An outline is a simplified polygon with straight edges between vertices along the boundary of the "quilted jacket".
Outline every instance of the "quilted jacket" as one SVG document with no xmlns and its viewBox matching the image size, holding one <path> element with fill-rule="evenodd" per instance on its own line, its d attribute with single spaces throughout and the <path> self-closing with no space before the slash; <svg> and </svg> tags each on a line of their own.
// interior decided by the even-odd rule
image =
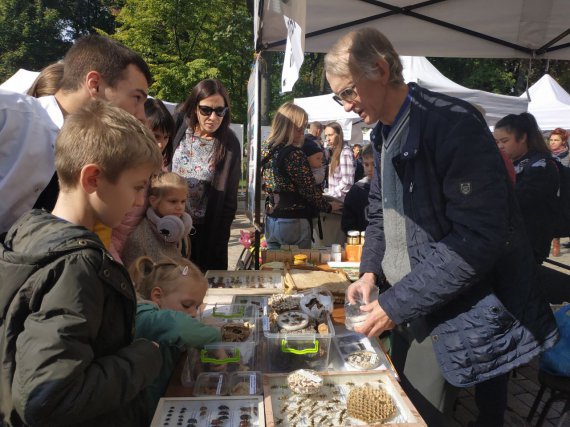
<svg viewBox="0 0 570 427">
<path fill-rule="evenodd" d="M 142 339 L 134 340 L 136 297 L 127 271 L 109 255 L 96 235 L 82 227 L 71 224 L 40 210 L 34 210 L 22 216 L 10 230 L 0 248 L 0 322 L 0 356 L 2 369 L 0 373 L 0 425 L 13 426 L 142 426 L 147 417 L 144 398 L 141 391 L 153 381 L 159 372 L 161 364 L 160 351 L 152 342 Z"/>
<path fill-rule="evenodd" d="M 555 322 L 549 307 L 540 294 L 536 266 L 511 184 L 495 142 L 480 114 L 466 102 L 426 90 L 411 83 L 410 130 L 398 156 L 391 159 L 403 186 L 407 246 L 412 271 L 380 295 L 379 303 L 397 325 L 419 320 L 425 324 L 444 377 L 454 386 L 469 386 L 507 372 L 529 361 L 544 349 L 554 345 L 558 336 Z M 371 184 L 368 226 L 360 271 L 375 273 L 382 277 L 381 262 L 385 249 L 382 212 L 381 181 L 375 176 Z M 379 166 L 382 140 L 380 123 L 372 134 L 377 171 Z"/>
</svg>

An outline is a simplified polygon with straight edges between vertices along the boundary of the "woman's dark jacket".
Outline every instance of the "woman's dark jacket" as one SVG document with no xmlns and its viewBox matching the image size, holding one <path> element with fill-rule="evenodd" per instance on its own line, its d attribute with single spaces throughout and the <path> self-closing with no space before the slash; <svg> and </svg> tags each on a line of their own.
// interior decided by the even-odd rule
<svg viewBox="0 0 570 427">
<path fill-rule="evenodd" d="M 203 227 L 203 232 L 209 237 L 200 240 L 205 242 L 203 247 L 197 253 L 193 253 L 192 256 L 203 270 L 228 270 L 228 244 L 231 226 L 237 210 L 237 195 L 241 171 L 241 149 L 239 141 L 232 130 L 228 130 L 229 139 L 222 141 L 226 149 L 226 154 L 222 161 L 218 164 L 209 190 L 208 199 Z M 173 141 L 172 154 L 174 155 L 183 138 L 185 138 L 188 123 L 184 120 Z M 169 159 L 169 169 L 173 160 Z"/>
<path fill-rule="evenodd" d="M 520 207 L 526 230 L 536 259 L 540 265 L 549 255 L 551 242 L 554 235 L 554 226 L 559 217 L 558 212 L 559 208 L 557 194 L 559 186 L 559 175 L 555 160 L 550 153 L 530 152 L 514 163 L 516 174 L 515 194 Z"/>
<path fill-rule="evenodd" d="M 397 324 L 404 324 L 416 319 L 425 320 L 443 376 L 454 386 L 469 386 L 507 372 L 531 360 L 544 349 L 554 345 L 558 335 L 552 312 L 539 293 L 536 266 L 506 170 L 494 140 L 480 114 L 469 103 L 412 85 L 409 135 L 398 156 L 385 160 L 393 163 L 404 189 L 404 207 L 408 253 L 412 271 L 382 294 L 378 301 L 389 317 Z M 383 226 L 381 182 L 375 174 L 370 191 L 369 220 L 360 270 L 382 276 L 381 263 L 385 249 Z M 381 148 L 381 123 L 374 131 L 375 168 L 379 170 Z"/>
</svg>

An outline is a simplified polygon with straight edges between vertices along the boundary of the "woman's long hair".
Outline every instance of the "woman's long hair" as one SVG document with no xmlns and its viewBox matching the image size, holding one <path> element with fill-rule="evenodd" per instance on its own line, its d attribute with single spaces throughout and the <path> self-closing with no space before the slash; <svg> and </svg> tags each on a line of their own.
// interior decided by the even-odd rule
<svg viewBox="0 0 570 427">
<path fill-rule="evenodd" d="M 303 128 L 306 126 L 308 120 L 308 116 L 304 109 L 290 102 L 286 102 L 279 107 L 273 119 L 270 133 L 267 140 L 269 149 L 274 148 L 281 144 L 288 145 L 296 143 L 295 139 L 296 133 L 296 129 Z"/>
<path fill-rule="evenodd" d="M 148 127 L 153 131 L 157 130 L 169 135 L 168 143 L 167 144 L 163 151 L 163 158 L 165 163 L 172 158 L 172 141 L 175 135 L 175 125 L 173 117 L 164 104 L 160 99 L 153 98 L 149 98 L 145 101 L 144 108 Z"/>
<path fill-rule="evenodd" d="M 231 112 L 229 96 L 225 88 L 219 80 L 213 79 L 206 79 L 199 82 L 193 89 L 187 98 L 178 110 L 184 114 L 188 123 L 189 128 L 194 132 L 199 123 L 197 115 L 197 108 L 200 101 L 211 96 L 218 94 L 224 99 L 224 106 L 229 109 L 223 118 L 219 127 L 214 134 L 214 146 L 212 159 L 213 165 L 217 166 L 224 158 L 226 154 L 226 148 L 224 143 L 229 137 L 231 133 L 229 126 L 231 119 Z"/>
<path fill-rule="evenodd" d="M 333 144 L 333 149 L 331 159 L 329 174 L 333 176 L 340 163 L 340 158 L 341 154 L 344 144 L 344 138 L 342 128 L 339 123 L 335 122 L 331 122 L 325 125 L 325 130 L 327 127 L 333 129 L 335 133 L 335 140 Z"/>
<path fill-rule="evenodd" d="M 526 134 L 526 139 L 528 150 L 534 152 L 551 153 L 543 137 L 535 118 L 532 114 L 526 112 L 517 115 L 515 114 L 509 114 L 498 121 L 495 126 L 495 129 L 504 129 L 509 133 L 514 133 L 517 142 L 521 140 Z"/>
</svg>

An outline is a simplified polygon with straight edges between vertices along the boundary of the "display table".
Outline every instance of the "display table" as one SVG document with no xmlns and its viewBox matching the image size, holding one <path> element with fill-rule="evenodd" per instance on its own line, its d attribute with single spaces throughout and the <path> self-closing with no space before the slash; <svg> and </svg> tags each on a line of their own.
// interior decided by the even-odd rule
<svg viewBox="0 0 570 427">
<path fill-rule="evenodd" d="M 345 315 L 343 306 L 335 305 L 328 321 L 332 332 L 319 338 L 319 354 L 327 355 L 326 361 L 314 368 L 322 383 L 319 392 L 313 395 L 299 395 L 288 381 L 289 371 L 295 371 L 295 375 L 306 375 L 307 368 L 281 369 L 292 358 L 297 362 L 307 356 L 293 356 L 289 353 L 313 355 L 313 349 L 308 346 L 295 347 L 292 342 L 299 337 L 264 332 L 257 345 L 256 368 L 237 369 L 245 377 L 250 377 L 253 381 L 245 380 L 246 395 L 235 395 L 232 386 L 227 387 L 225 379 L 235 377 L 235 372 L 231 375 L 211 373 L 199 375 L 208 377 L 218 375 L 220 380 L 209 385 L 206 393 L 201 393 L 200 380 L 187 388 L 181 380 L 187 356 L 183 356 L 175 368 L 164 397 L 159 404 L 151 427 L 176 425 L 249 427 L 274 426 L 342 426 L 349 425 L 425 427 L 426 425 L 398 383 L 397 375 L 388 356 L 383 351 L 380 340 L 367 338 L 362 335 L 347 331 L 344 325 Z M 207 295 L 205 302 L 219 307 L 225 304 L 244 304 L 244 299 L 267 298 L 263 296 L 253 297 L 242 294 L 238 297 L 219 295 Z M 374 365 L 352 365 L 350 357 L 364 353 L 373 360 Z M 390 414 L 381 419 L 387 423 L 365 422 L 383 411 Z M 308 334 L 306 338 L 301 338 L 301 344 L 313 343 Z M 193 357 L 187 366 L 201 366 Z M 247 369 L 256 369 L 264 374 L 256 373 Z M 264 324 L 269 320 L 264 316 Z"/>
</svg>

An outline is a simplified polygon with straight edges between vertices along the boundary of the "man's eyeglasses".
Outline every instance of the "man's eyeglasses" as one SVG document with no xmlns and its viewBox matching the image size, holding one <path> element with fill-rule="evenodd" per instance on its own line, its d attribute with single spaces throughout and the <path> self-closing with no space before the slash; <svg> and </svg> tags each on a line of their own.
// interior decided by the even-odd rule
<svg viewBox="0 0 570 427">
<path fill-rule="evenodd" d="M 343 107 L 343 102 L 352 102 L 358 95 L 355 88 L 359 81 L 364 75 L 364 73 L 354 81 L 352 85 L 340 91 L 337 95 L 333 95 L 333 100 Z"/>
<path fill-rule="evenodd" d="M 214 112 L 218 117 L 224 117 L 230 108 L 226 107 L 221 107 L 213 108 L 206 106 L 198 105 L 198 109 L 201 115 L 208 117 Z"/>
</svg>

